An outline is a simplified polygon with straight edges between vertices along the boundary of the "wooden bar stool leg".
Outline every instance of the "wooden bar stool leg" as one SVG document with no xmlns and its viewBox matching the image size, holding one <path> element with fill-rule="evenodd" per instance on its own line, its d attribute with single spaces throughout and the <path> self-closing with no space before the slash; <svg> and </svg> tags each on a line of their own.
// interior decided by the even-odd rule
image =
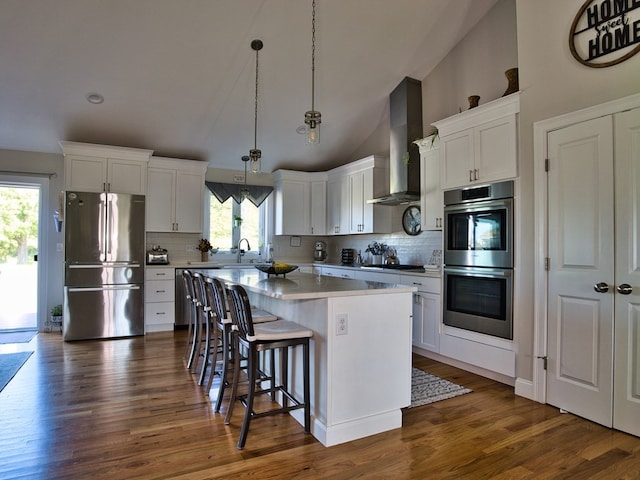
<svg viewBox="0 0 640 480">
<path fill-rule="evenodd" d="M 248 350 L 248 390 L 246 401 L 246 407 L 240 435 L 237 445 L 238 449 L 243 449 L 245 445 L 248 432 L 252 416 L 256 384 L 257 360 L 257 350 L 251 345 Z"/>
<path fill-rule="evenodd" d="M 309 368 L 310 355 L 309 354 L 309 340 L 307 339 L 303 344 L 303 369 L 304 367 L 303 375 L 303 392 L 305 408 L 304 406 L 304 429 L 305 433 L 310 433 L 310 391 Z"/>
<path fill-rule="evenodd" d="M 237 335 L 234 331 L 232 334 L 233 350 L 235 352 L 234 369 L 232 384 L 231 395 L 227 412 L 224 423 L 228 425 L 230 422 L 237 394 L 237 388 L 239 380 L 240 368 L 240 356 L 238 351 L 239 347 Z"/>
</svg>

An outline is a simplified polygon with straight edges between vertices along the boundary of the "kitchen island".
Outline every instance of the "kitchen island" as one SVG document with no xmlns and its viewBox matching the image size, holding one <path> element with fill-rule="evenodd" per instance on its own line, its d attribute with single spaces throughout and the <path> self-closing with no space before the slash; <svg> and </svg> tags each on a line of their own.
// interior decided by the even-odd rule
<svg viewBox="0 0 640 480">
<path fill-rule="evenodd" d="M 310 352 L 310 371 L 312 434 L 325 446 L 335 445 L 403 426 L 401 408 L 410 405 L 411 387 L 411 326 L 412 294 L 417 288 L 408 286 L 320 276 L 296 272 L 287 274 L 286 278 L 271 276 L 254 269 L 198 269 L 204 275 L 217 278 L 226 283 L 242 285 L 250 296 L 251 303 L 284 319 L 292 320 L 314 331 Z M 294 378 L 296 395 L 302 395 L 302 375 L 297 365 L 301 365 L 301 352 L 296 352 L 291 371 Z M 304 416 L 301 410 L 290 412 L 302 425 Z"/>
</svg>

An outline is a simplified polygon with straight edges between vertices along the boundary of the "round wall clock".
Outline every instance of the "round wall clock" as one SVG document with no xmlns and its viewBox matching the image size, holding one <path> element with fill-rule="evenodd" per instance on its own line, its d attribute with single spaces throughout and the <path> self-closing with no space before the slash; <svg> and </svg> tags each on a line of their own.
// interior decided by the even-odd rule
<svg viewBox="0 0 640 480">
<path fill-rule="evenodd" d="M 409 235 L 418 235 L 421 231 L 421 216 L 420 207 L 416 206 L 410 206 L 405 209 L 402 218 L 402 223 L 404 231 Z"/>
</svg>

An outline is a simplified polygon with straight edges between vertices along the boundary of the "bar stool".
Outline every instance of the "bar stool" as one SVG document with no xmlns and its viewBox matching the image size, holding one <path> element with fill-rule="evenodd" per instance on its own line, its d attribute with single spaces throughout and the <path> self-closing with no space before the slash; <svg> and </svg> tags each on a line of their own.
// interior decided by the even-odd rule
<svg viewBox="0 0 640 480">
<path fill-rule="evenodd" d="M 194 358 L 191 367 L 192 373 L 197 373 L 199 364 L 201 366 L 198 378 L 198 385 L 202 385 L 203 380 L 207 367 L 208 360 L 212 342 L 211 335 L 212 331 L 211 328 L 210 315 L 211 307 L 207 302 L 204 287 L 204 276 L 198 272 L 192 272 L 193 295 L 196 311 L 194 329 L 195 329 L 194 340 L 195 344 L 194 353 Z M 202 363 L 199 362 L 202 357 Z"/>
<path fill-rule="evenodd" d="M 237 395 L 240 367 L 240 362 L 235 361 L 231 400 L 225 421 L 227 425 L 230 421 L 235 400 L 240 400 L 245 407 L 245 412 L 237 447 L 242 450 L 245 446 L 251 419 L 281 413 L 289 412 L 296 409 L 304 408 L 304 433 L 310 433 L 310 397 L 309 374 L 309 340 L 313 335 L 313 331 L 291 321 L 281 320 L 259 324 L 254 324 L 248 297 L 243 287 L 239 285 L 230 285 L 227 294 L 234 330 L 234 344 L 244 346 L 248 353 L 248 393 L 244 395 Z M 288 360 L 289 348 L 299 345 L 303 347 L 303 402 L 299 402 L 289 390 L 288 381 Z M 268 389 L 256 388 L 256 384 L 262 381 L 258 376 L 258 352 L 271 351 L 272 359 L 276 350 L 280 350 L 280 384 L 276 383 L 275 370 L 271 371 L 270 385 Z M 279 408 L 258 412 L 253 411 L 255 395 L 270 393 L 273 399 L 276 392 L 280 392 L 282 396 L 282 404 Z"/>
<path fill-rule="evenodd" d="M 185 298 L 188 311 L 188 326 L 187 341 L 184 353 L 183 358 L 186 363 L 186 368 L 191 369 L 195 355 L 197 335 L 196 324 L 197 318 L 197 307 L 193 289 L 193 279 L 191 271 L 187 269 L 184 269 L 182 274 L 185 292 L 186 292 Z"/>
<path fill-rule="evenodd" d="M 241 356 L 234 351 L 231 332 L 232 326 L 232 320 L 229 314 L 224 285 L 219 279 L 206 277 L 204 285 L 207 304 L 211 307 L 210 311 L 213 335 L 213 346 L 211 354 L 212 358 L 207 362 L 211 367 L 206 387 L 208 393 L 211 389 L 216 373 L 220 376 L 221 382 L 219 387 L 214 411 L 219 412 L 225 390 L 232 384 L 228 379 L 230 360 L 234 358 L 242 362 Z M 263 310 L 252 307 L 251 312 L 254 323 L 263 323 L 278 320 L 277 316 Z M 222 364 L 220 372 L 216 372 L 217 356 L 218 352 L 222 353 Z M 275 361 L 271 355 L 271 368 L 275 369 Z M 219 349 L 215 348 L 217 343 Z"/>
</svg>

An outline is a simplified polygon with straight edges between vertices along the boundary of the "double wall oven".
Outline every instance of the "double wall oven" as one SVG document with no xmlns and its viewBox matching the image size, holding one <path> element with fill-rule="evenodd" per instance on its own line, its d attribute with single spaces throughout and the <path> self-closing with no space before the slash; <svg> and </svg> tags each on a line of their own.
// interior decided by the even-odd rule
<svg viewBox="0 0 640 480">
<path fill-rule="evenodd" d="M 507 339 L 513 339 L 513 273 L 514 223 L 513 219 L 514 185 L 512 181 L 503 182 L 448 191 L 444 191 L 444 248 L 443 291 L 444 295 L 443 322 L 447 325 Z"/>
</svg>

